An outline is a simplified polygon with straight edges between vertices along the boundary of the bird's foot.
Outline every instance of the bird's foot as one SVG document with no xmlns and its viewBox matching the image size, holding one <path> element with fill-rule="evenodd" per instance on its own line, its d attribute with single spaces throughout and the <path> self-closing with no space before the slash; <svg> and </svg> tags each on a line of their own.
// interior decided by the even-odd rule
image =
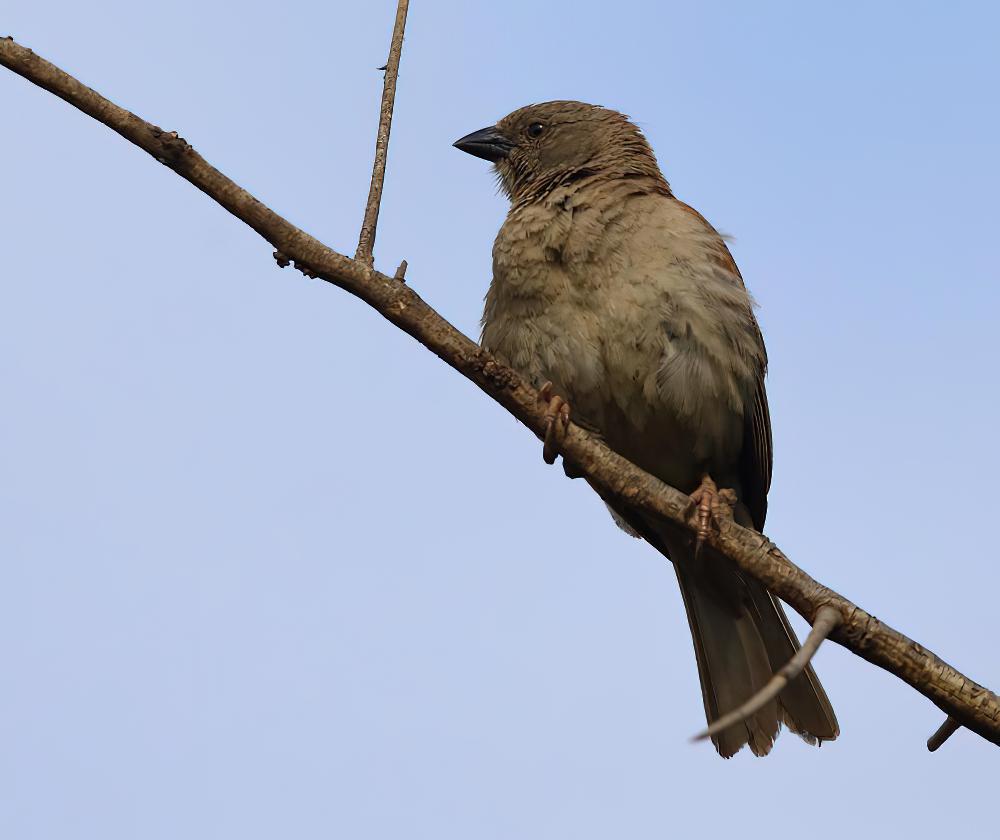
<svg viewBox="0 0 1000 840">
<path fill-rule="evenodd" d="M 701 484 L 691 495 L 697 525 L 695 552 L 699 553 L 710 532 L 713 523 L 717 526 L 720 519 L 733 519 L 733 510 L 737 500 L 736 494 L 732 489 L 726 488 L 720 490 L 710 476 L 706 474 L 703 478 Z"/>
<path fill-rule="evenodd" d="M 546 382 L 538 392 L 539 401 L 545 404 L 545 431 L 543 449 L 543 460 L 549 465 L 553 464 L 561 449 L 570 419 L 570 405 L 563 398 L 553 393 L 553 382 Z"/>
</svg>

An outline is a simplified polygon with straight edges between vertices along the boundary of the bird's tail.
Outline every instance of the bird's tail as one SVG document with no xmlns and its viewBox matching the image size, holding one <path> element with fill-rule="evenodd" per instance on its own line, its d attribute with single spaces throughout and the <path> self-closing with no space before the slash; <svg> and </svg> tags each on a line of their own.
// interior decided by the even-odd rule
<svg viewBox="0 0 1000 840">
<path fill-rule="evenodd" d="M 696 558 L 690 539 L 663 534 L 678 577 L 693 638 L 707 719 L 710 723 L 750 699 L 792 656 L 800 645 L 779 602 L 757 581 L 743 576 L 732 563 L 706 547 Z M 812 744 L 835 739 L 839 732 L 836 716 L 824 690 L 810 665 L 774 699 L 745 722 L 733 725 L 711 739 L 722 757 L 732 756 L 746 743 L 756 756 L 768 754 L 782 723 Z"/>
</svg>

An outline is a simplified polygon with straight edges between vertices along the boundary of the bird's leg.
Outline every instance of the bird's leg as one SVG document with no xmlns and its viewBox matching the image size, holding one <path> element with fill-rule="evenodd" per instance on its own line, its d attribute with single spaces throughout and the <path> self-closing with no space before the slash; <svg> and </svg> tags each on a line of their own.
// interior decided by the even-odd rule
<svg viewBox="0 0 1000 840">
<path fill-rule="evenodd" d="M 731 489 L 725 488 L 720 490 L 712 478 L 706 472 L 699 487 L 690 495 L 695 508 L 697 528 L 696 537 L 696 553 L 698 553 L 709 534 L 713 519 L 716 523 L 723 518 L 733 518 L 733 509 L 737 500 L 735 492 Z"/>
<path fill-rule="evenodd" d="M 539 400 L 545 404 L 545 432 L 543 448 L 543 460 L 550 465 L 554 463 L 562 444 L 570 419 L 570 405 L 563 398 L 553 393 L 553 385 L 551 381 L 547 381 L 538 392 Z"/>
</svg>

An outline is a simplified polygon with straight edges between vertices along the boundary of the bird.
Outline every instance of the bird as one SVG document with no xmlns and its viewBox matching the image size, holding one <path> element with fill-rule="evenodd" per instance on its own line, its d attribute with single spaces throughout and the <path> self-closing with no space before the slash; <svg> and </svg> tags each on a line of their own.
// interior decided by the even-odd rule
<svg viewBox="0 0 1000 840">
<path fill-rule="evenodd" d="M 791 657 L 800 645 L 778 599 L 704 542 L 709 528 L 722 514 L 760 532 L 764 527 L 772 470 L 772 439 L 765 383 L 767 356 L 753 301 L 724 239 L 699 212 L 676 198 L 645 135 L 627 116 L 610 108 L 569 100 L 527 105 L 453 143 L 457 149 L 490 162 L 510 207 L 492 248 L 492 274 L 482 318 L 481 346 L 537 387 L 546 408 L 545 461 L 552 463 L 570 418 L 634 464 L 690 496 L 696 511 L 697 535 L 616 502 L 608 504 L 617 523 L 634 536 L 642 536 L 668 556 L 676 572 L 692 636 L 707 721 L 712 722 L 751 698 Z M 812 745 L 835 739 L 840 731 L 833 708 L 811 665 L 751 717 L 711 736 L 717 752 L 727 759 L 746 746 L 757 756 L 768 755 L 783 724 Z"/>
</svg>

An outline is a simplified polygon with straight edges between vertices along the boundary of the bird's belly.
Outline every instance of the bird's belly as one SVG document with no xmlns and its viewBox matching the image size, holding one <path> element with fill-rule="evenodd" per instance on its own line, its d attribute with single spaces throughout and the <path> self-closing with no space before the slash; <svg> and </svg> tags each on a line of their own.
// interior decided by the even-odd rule
<svg viewBox="0 0 1000 840">
<path fill-rule="evenodd" d="M 670 397 L 659 389 L 656 375 L 661 361 L 658 348 L 633 342 L 624 348 L 620 342 L 609 342 L 608 335 L 622 335 L 622 331 L 609 331 L 608 312 L 598 315 L 568 303 L 550 302 L 542 311 L 498 318 L 485 323 L 483 338 L 485 346 L 529 379 L 536 388 L 550 380 L 556 393 L 569 401 L 575 421 L 599 433 L 612 449 L 670 485 L 688 492 L 694 489 L 707 471 L 730 487 L 738 476 L 727 474 L 738 459 L 742 424 L 730 407 L 706 393 L 699 401 L 702 407 L 696 419 L 682 413 Z"/>
<path fill-rule="evenodd" d="M 607 398 L 607 374 L 602 353 L 600 329 L 596 319 L 580 312 L 567 302 L 549 302 L 541 312 L 505 313 L 484 323 L 483 345 L 527 378 L 536 388 L 551 381 L 555 392 L 570 402 L 574 413 L 583 424 L 598 429 L 603 423 L 603 411 Z"/>
</svg>

